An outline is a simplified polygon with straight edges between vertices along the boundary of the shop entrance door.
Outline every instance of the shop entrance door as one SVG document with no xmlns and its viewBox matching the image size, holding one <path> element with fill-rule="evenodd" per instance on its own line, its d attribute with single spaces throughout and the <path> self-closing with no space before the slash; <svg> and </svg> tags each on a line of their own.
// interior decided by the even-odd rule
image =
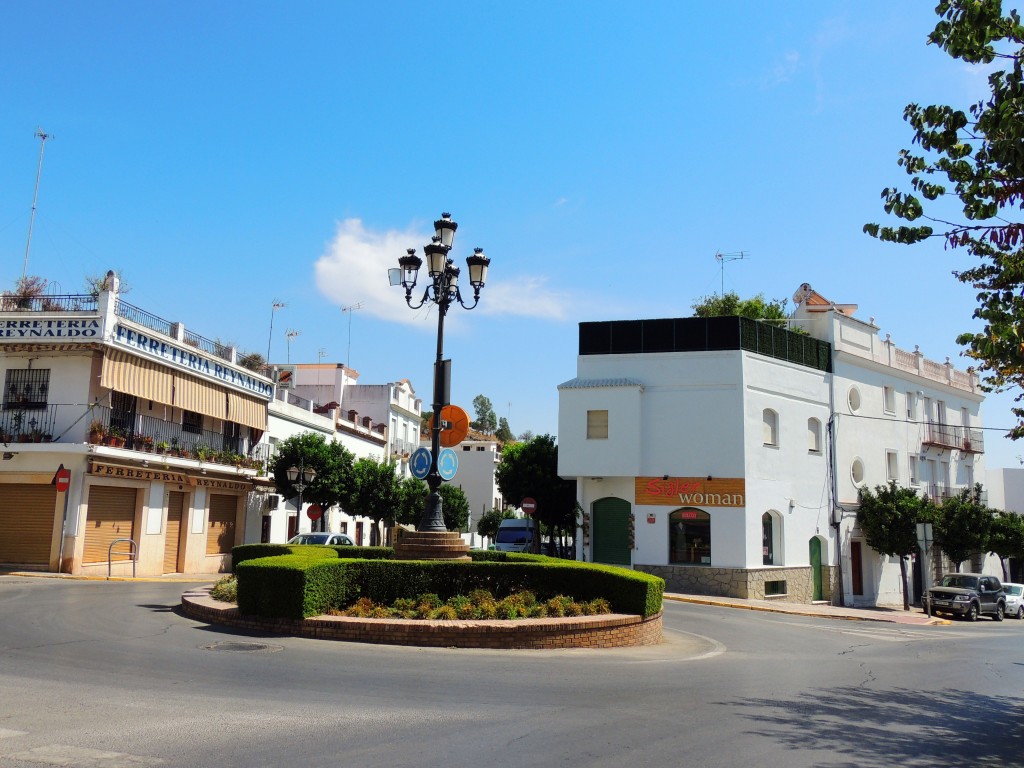
<svg viewBox="0 0 1024 768">
<path fill-rule="evenodd" d="M 630 503 L 622 499 L 614 498 L 605 498 L 595 502 L 593 506 L 592 523 L 593 557 L 594 562 L 627 566 L 631 564 L 631 553 L 629 545 L 629 517 L 631 509 Z"/>
<path fill-rule="evenodd" d="M 823 599 L 821 559 L 821 541 L 816 537 L 812 537 L 809 542 L 809 547 L 810 563 L 812 574 L 812 600 L 819 601 Z"/>
</svg>

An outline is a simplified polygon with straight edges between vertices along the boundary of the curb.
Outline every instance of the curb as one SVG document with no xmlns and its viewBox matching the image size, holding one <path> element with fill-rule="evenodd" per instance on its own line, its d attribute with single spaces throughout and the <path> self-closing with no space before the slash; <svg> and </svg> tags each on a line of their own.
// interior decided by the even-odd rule
<svg viewBox="0 0 1024 768">
<path fill-rule="evenodd" d="M 780 607 L 766 606 L 723 601 L 712 598 L 694 597 L 664 594 L 663 599 L 678 602 L 755 611 L 830 619 L 898 624 L 903 624 L 907 626 L 947 626 L 952 625 L 953 621 L 932 617 L 926 622 L 909 624 L 885 618 L 866 615 L 848 615 L 828 613 L 817 611 L 802 611 L 790 610 Z"/>
<path fill-rule="evenodd" d="M 50 572 L 18 571 L 0 571 L 0 576 L 9 576 L 33 578 L 54 579 L 80 581 L 97 581 L 104 582 L 108 581 L 162 583 L 176 583 L 187 584 L 192 583 L 207 584 L 229 574 L 215 574 L 199 575 L 193 578 L 186 577 L 178 578 L 156 577 L 136 577 L 114 576 L 109 577 L 102 576 L 80 575 Z"/>
</svg>

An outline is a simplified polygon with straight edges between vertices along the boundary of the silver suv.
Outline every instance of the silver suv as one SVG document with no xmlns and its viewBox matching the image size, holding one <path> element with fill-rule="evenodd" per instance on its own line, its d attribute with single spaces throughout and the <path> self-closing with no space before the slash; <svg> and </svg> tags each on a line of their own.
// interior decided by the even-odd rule
<svg viewBox="0 0 1024 768">
<path fill-rule="evenodd" d="M 996 621 L 1002 621 L 1005 613 L 1006 601 L 1002 586 L 998 578 L 988 575 L 965 573 L 951 573 L 943 576 L 939 583 L 929 590 L 925 603 L 925 610 L 927 614 L 947 613 L 974 621 L 982 614 L 989 615 Z"/>
</svg>

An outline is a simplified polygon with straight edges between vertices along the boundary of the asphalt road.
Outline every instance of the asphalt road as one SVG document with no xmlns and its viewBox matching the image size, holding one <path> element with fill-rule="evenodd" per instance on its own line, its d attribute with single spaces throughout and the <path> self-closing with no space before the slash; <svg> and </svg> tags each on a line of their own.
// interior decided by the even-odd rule
<svg viewBox="0 0 1024 768">
<path fill-rule="evenodd" d="M 0 576 L 0 768 L 165 766 L 346 766 L 447 766 L 473 768 L 508 766 L 786 766 L 1024 766 L 1024 621 L 957 623 L 949 627 L 916 627 L 798 617 L 675 603 L 665 604 L 666 644 L 652 648 L 603 651 L 489 651 L 378 646 L 230 633 L 183 617 L 174 611 L 184 585 L 169 583 L 90 582 Z"/>
</svg>

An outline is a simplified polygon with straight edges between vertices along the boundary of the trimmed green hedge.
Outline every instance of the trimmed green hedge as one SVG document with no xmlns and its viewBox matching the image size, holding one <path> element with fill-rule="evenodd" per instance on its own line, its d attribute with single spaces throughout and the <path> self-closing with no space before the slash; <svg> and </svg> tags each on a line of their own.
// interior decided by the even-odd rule
<svg viewBox="0 0 1024 768">
<path fill-rule="evenodd" d="M 305 553 L 242 560 L 236 568 L 239 612 L 269 618 L 304 618 L 343 608 L 364 597 L 389 606 L 397 598 L 435 592 L 444 600 L 483 587 L 499 598 L 528 589 L 541 600 L 565 594 L 580 600 L 607 599 L 614 612 L 652 616 L 661 611 L 664 581 L 657 577 L 623 568 L 525 554 L 486 552 L 472 552 L 475 562 L 427 561 L 403 561 L 384 559 L 338 559 L 337 555 Z M 354 547 L 315 547 L 319 550 L 340 550 L 354 553 Z"/>
<path fill-rule="evenodd" d="M 235 571 L 239 563 L 252 559 L 293 554 L 315 559 L 332 558 L 389 559 L 393 557 L 393 549 L 389 547 L 359 547 L 348 545 L 298 545 L 261 543 L 235 546 L 232 550 L 232 571 Z"/>
</svg>

